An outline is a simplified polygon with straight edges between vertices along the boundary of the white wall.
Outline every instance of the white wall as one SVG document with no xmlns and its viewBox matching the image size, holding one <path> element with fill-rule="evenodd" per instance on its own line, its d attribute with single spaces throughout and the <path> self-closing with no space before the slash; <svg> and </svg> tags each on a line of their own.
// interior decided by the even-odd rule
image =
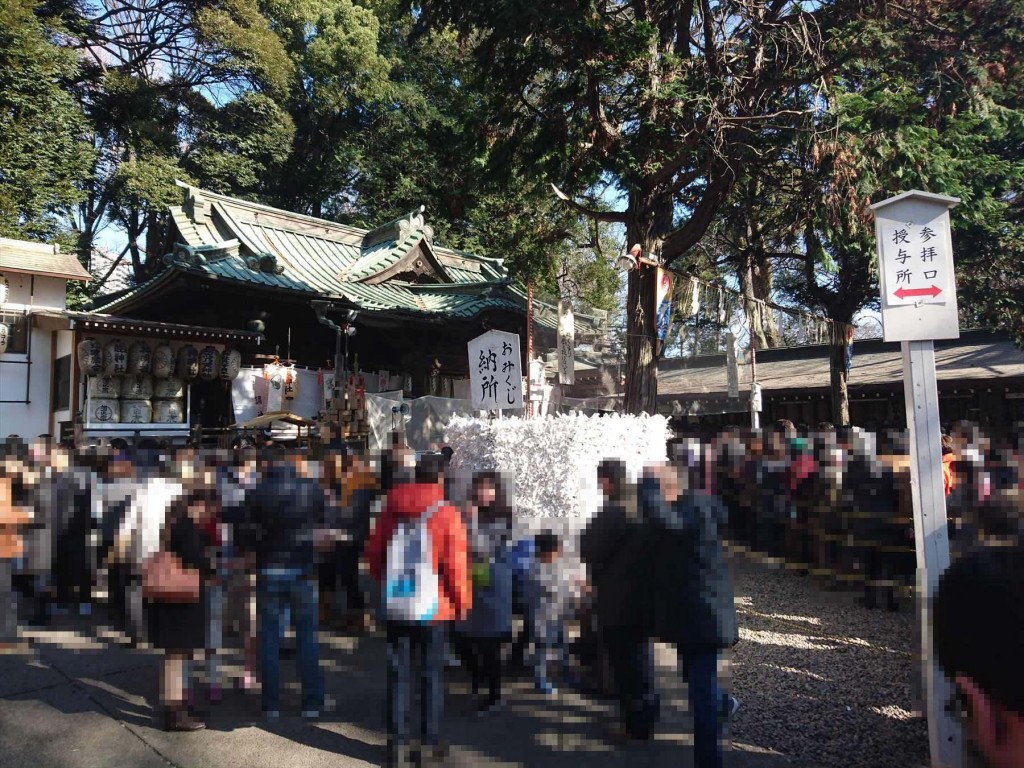
<svg viewBox="0 0 1024 768">
<path fill-rule="evenodd" d="M 13 434 L 28 438 L 51 431 L 49 410 L 50 406 L 52 362 L 52 332 L 33 327 L 28 354 L 4 353 L 0 367 L 0 401 L 20 401 L 16 402 L 0 402 L 0 438 Z M 30 275 L 9 272 L 0 274 L 9 283 L 10 293 L 3 311 L 20 314 L 27 309 L 65 309 L 65 279 L 36 276 L 34 282 Z M 26 398 L 26 382 L 28 386 L 28 403 L 24 402 Z"/>
<path fill-rule="evenodd" d="M 7 302 L 4 306 L 7 311 L 22 310 L 27 307 L 56 309 L 60 310 L 65 308 L 66 281 L 61 278 L 47 277 L 36 275 L 33 283 L 31 275 L 8 272 L 0 272 L 0 280 L 6 280 L 10 288 L 10 294 Z"/>
<path fill-rule="evenodd" d="M 33 327 L 30 342 L 31 363 L 25 364 L 30 355 L 5 353 L 0 364 L 0 401 L 20 401 L 16 402 L 0 402 L 0 437 L 16 434 L 24 438 L 30 438 L 50 431 L 50 403 L 52 366 L 51 345 L 52 332 Z M 27 383 L 29 403 L 24 403 Z"/>
</svg>

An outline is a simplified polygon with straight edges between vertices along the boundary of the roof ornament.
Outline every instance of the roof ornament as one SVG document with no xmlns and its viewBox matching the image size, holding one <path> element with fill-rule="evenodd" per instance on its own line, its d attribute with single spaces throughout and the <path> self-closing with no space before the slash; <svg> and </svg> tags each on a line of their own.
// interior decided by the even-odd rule
<svg viewBox="0 0 1024 768">
<path fill-rule="evenodd" d="M 246 264 L 251 270 L 270 274 L 281 275 L 284 271 L 284 266 L 279 264 L 276 256 L 268 252 L 262 252 L 254 256 L 250 256 L 246 258 Z"/>
<path fill-rule="evenodd" d="M 193 246 L 183 243 L 176 243 L 171 253 L 166 254 L 163 259 L 165 265 L 170 266 L 176 265 L 188 267 L 202 267 L 208 263 L 222 259 L 237 253 L 240 244 L 237 239 L 222 242 Z"/>
</svg>

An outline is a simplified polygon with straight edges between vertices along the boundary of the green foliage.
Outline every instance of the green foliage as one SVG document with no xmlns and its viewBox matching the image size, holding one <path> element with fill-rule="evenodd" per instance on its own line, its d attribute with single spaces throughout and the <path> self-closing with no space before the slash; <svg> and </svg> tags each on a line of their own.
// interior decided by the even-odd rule
<svg viewBox="0 0 1024 768">
<path fill-rule="evenodd" d="M 0 235 L 51 240 L 61 231 L 60 211 L 80 199 L 81 193 L 77 185 L 89 173 L 91 148 L 84 138 L 86 127 L 82 114 L 72 96 L 62 84 L 76 74 L 77 66 L 74 55 L 59 48 L 51 42 L 53 31 L 42 24 L 33 13 L 36 4 L 22 0 L 0 0 L 0 170 Z"/>
<path fill-rule="evenodd" d="M 289 156 L 294 135 L 294 124 L 289 114 L 274 100 L 266 95 L 251 92 L 218 108 L 204 102 L 193 117 L 190 127 L 196 138 L 182 161 L 182 166 L 198 184 L 214 192 L 251 198 L 256 197 L 264 185 L 265 177 L 283 173 Z"/>
</svg>

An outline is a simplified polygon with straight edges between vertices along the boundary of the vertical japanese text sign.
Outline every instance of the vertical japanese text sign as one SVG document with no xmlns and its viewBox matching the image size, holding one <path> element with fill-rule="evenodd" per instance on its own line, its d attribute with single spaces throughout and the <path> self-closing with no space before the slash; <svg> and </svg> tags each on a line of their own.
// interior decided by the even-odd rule
<svg viewBox="0 0 1024 768">
<path fill-rule="evenodd" d="M 954 691 L 952 684 L 937 666 L 932 644 L 931 603 L 940 576 L 950 563 L 946 504 L 941 469 L 941 429 L 933 339 L 959 338 L 954 267 L 948 210 L 960 201 L 955 198 L 912 190 L 871 206 L 876 218 L 882 316 L 885 341 L 901 341 L 906 415 L 911 447 L 910 467 L 922 634 L 922 643 L 931 765 L 935 768 L 962 764 L 962 735 L 957 721 L 945 705 Z"/>
<path fill-rule="evenodd" d="M 878 249 L 882 320 L 885 341 L 916 341 L 959 338 L 955 279 L 948 209 L 960 201 L 955 198 L 918 191 L 909 191 L 872 206 L 876 219 L 876 234 Z"/>
<path fill-rule="evenodd" d="M 468 343 L 469 368 L 471 383 L 471 399 L 474 407 L 487 410 L 523 409 L 523 391 L 519 335 L 500 331 L 489 331 Z"/>
<path fill-rule="evenodd" d="M 558 328 L 557 347 L 559 383 L 569 385 L 574 384 L 574 378 L 575 362 L 574 357 L 575 335 L 575 327 L 574 314 L 571 303 L 567 300 L 560 300 L 558 306 Z"/>
</svg>

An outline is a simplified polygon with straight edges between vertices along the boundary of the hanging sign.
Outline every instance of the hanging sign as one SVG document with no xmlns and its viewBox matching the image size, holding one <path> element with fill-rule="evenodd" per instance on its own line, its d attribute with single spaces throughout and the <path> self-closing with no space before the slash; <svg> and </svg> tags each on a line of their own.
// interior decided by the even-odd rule
<svg viewBox="0 0 1024 768">
<path fill-rule="evenodd" d="M 912 190 L 872 206 L 876 219 L 876 235 L 878 250 L 882 321 L 885 341 L 917 341 L 952 338 L 959 338 L 958 313 L 948 209 L 959 201 L 955 198 Z"/>
<path fill-rule="evenodd" d="M 558 305 L 558 327 L 557 348 L 559 384 L 574 385 L 575 359 L 574 361 L 575 331 L 574 313 L 570 302 L 561 299 Z"/>
<path fill-rule="evenodd" d="M 471 397 L 474 408 L 488 410 L 523 409 L 523 391 L 519 335 L 492 330 L 468 342 L 469 367 L 471 382 Z"/>
</svg>

